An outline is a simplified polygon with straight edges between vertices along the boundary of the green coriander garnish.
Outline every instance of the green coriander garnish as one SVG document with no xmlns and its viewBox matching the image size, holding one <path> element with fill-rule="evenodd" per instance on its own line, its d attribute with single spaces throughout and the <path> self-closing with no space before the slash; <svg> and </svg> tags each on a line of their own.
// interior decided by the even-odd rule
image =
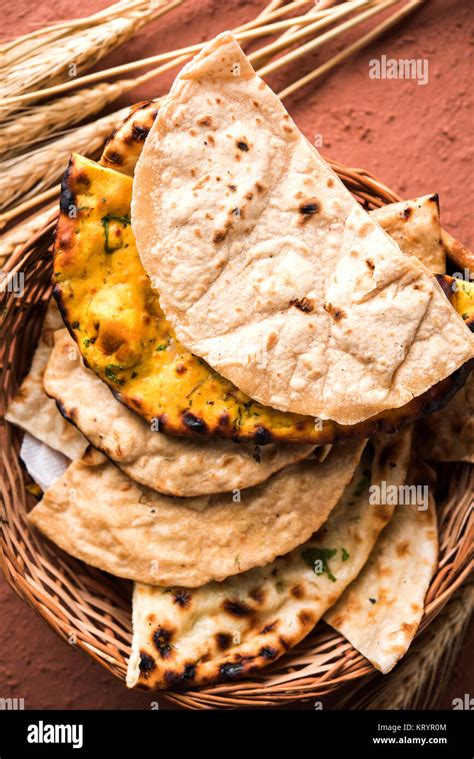
<svg viewBox="0 0 474 759">
<path fill-rule="evenodd" d="M 329 569 L 328 561 L 337 553 L 337 549 L 333 549 L 320 547 L 312 547 L 304 550 L 302 553 L 302 557 L 306 564 L 312 568 L 316 575 L 322 575 L 325 571 L 329 580 L 335 582 L 336 578 Z"/>
<path fill-rule="evenodd" d="M 125 382 L 125 380 L 117 377 L 116 374 L 117 371 L 123 371 L 123 368 L 117 365 L 110 364 L 105 367 L 105 375 L 108 379 L 116 384 L 123 385 Z"/>
<path fill-rule="evenodd" d="M 104 246 L 106 254 L 112 253 L 118 248 L 110 247 L 109 232 L 110 221 L 115 221 L 122 224 L 124 228 L 129 225 L 130 225 L 131 221 L 129 215 L 120 216 L 109 214 L 101 218 L 101 224 L 104 229 L 105 242 Z"/>
</svg>

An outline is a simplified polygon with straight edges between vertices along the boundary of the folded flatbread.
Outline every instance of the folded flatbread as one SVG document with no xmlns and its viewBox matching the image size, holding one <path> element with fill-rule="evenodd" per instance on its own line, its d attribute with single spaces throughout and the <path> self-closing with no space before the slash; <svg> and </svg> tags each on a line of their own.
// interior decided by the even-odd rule
<svg viewBox="0 0 474 759">
<path fill-rule="evenodd" d="M 446 271 L 446 252 L 443 244 L 438 194 L 424 196 L 411 200 L 388 204 L 370 212 L 371 217 L 376 220 L 397 244 L 402 252 L 415 256 L 421 261 L 434 273 L 441 274 Z"/>
<path fill-rule="evenodd" d="M 436 513 L 433 499 L 429 498 L 429 507 L 422 511 L 415 505 L 398 505 L 390 522 L 381 535 L 367 563 L 360 574 L 347 589 L 337 603 L 326 614 L 324 619 L 337 630 L 378 669 L 385 674 L 390 671 L 406 652 L 416 633 L 423 615 L 425 595 L 437 566 L 438 544 Z"/>
<path fill-rule="evenodd" d="M 394 506 L 369 504 L 369 485 L 379 485 L 383 480 L 395 486 L 404 482 L 410 450 L 410 432 L 406 430 L 398 435 L 374 440 L 374 451 L 367 449 L 351 481 L 339 502 L 317 534 L 290 553 L 265 566 L 253 569 L 219 583 L 213 582 L 199 588 L 171 587 L 167 588 L 136 584 L 133 597 L 133 630 L 132 651 L 127 674 L 127 685 L 147 688 L 187 687 L 235 679 L 256 671 L 273 662 L 307 635 L 328 608 L 335 603 L 348 584 L 359 574 L 382 529 L 391 518 Z"/>
<path fill-rule="evenodd" d="M 65 420 L 58 412 L 54 401 L 46 396 L 43 386 L 43 375 L 52 350 L 54 331 L 64 326 L 55 302 L 51 301 L 47 310 L 40 338 L 32 360 L 30 371 L 23 381 L 19 390 L 9 403 L 5 416 L 6 420 L 18 426 L 39 440 L 72 459 L 80 457 L 87 448 L 88 443 L 81 433 Z"/>
<path fill-rule="evenodd" d="M 173 437 L 152 430 L 150 425 L 119 402 L 108 387 L 95 374 L 85 367 L 75 342 L 66 329 L 55 333 L 55 344 L 45 371 L 44 386 L 48 395 L 56 400 L 59 409 L 66 419 L 70 420 L 96 448 L 106 454 L 132 479 L 159 492 L 177 496 L 192 496 L 230 491 L 259 484 L 284 467 L 306 458 L 315 448 L 310 445 L 271 445 L 260 448 L 250 444 L 238 444 L 225 440 L 198 441 Z"/>
<path fill-rule="evenodd" d="M 342 442 L 333 446 L 324 462 L 309 460 L 287 467 L 260 486 L 230 493 L 190 498 L 177 498 L 159 494 L 135 483 L 97 451 L 88 451 L 81 460 L 72 463 L 64 475 L 56 481 L 29 515 L 29 521 L 64 550 L 90 564 L 118 576 L 156 585 L 182 585 L 194 587 L 268 563 L 278 555 L 286 553 L 309 538 L 325 521 L 349 482 L 360 459 L 365 443 Z"/>
<path fill-rule="evenodd" d="M 62 181 L 61 209 L 56 232 L 54 263 L 55 296 L 58 300 L 64 320 L 77 343 L 87 366 L 107 384 L 121 403 L 140 415 L 149 423 L 158 423 L 160 432 L 201 439 L 219 437 L 262 444 L 285 442 L 323 445 L 341 437 L 367 437 L 397 429 L 443 401 L 449 386 L 460 381 L 459 372 L 452 375 L 403 407 L 372 418 L 358 425 L 342 427 L 330 421 L 322 422 L 311 417 L 279 411 L 255 402 L 202 361 L 181 346 L 164 315 L 139 258 L 130 224 L 131 178 L 75 154 L 70 161 Z M 76 216 L 71 219 L 68 210 L 72 198 L 77 208 Z M 259 351 L 256 345 L 254 355 L 258 359 Z M 264 351 L 260 358 L 267 363 Z"/>
<path fill-rule="evenodd" d="M 179 74 L 149 133 L 135 169 L 132 206 L 132 226 L 142 263 L 159 293 L 161 306 L 182 344 L 251 397 L 273 408 L 354 424 L 387 409 L 398 408 L 449 375 L 474 355 L 474 338 L 447 301 L 428 269 L 413 256 L 406 256 L 351 195 L 312 145 L 305 139 L 270 88 L 258 78 L 235 39 L 227 32 L 206 46 Z M 265 355 L 265 363 L 252 360 L 256 350 Z"/>
</svg>

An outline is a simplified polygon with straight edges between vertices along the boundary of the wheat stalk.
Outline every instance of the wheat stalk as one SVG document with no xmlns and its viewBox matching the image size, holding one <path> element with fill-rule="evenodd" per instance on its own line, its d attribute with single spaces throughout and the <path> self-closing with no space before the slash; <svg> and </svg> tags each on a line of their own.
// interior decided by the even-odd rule
<svg viewBox="0 0 474 759">
<path fill-rule="evenodd" d="M 11 157 L 23 151 L 34 143 L 47 138 L 98 113 L 120 96 L 180 63 L 184 63 L 191 54 L 171 59 L 165 64 L 134 79 L 126 79 L 111 83 L 101 83 L 47 103 L 30 107 L 0 124 L 0 158 Z M 293 20 L 284 20 L 243 31 L 239 35 L 241 40 L 254 39 L 287 27 Z M 310 22 L 303 16 L 303 23 Z"/>
<path fill-rule="evenodd" d="M 313 11 L 306 15 L 306 24 L 302 25 L 300 20 L 293 19 L 300 22 L 290 30 L 290 34 L 282 36 L 274 42 L 264 48 L 258 50 L 250 56 L 252 62 L 263 57 L 267 58 L 275 55 L 293 44 L 333 23 L 337 20 L 367 5 L 371 5 L 375 0 L 352 0 L 334 8 L 328 13 L 321 18 Z M 304 45 L 296 49 L 293 53 L 297 53 Z M 286 57 L 282 57 L 282 61 L 286 62 Z M 320 40 L 323 36 L 315 38 Z"/>
<path fill-rule="evenodd" d="M 59 184 L 56 185 L 40 193 L 34 194 L 27 200 L 20 203 L 4 213 L 0 213 L 0 229 L 2 229 L 9 224 L 14 219 L 24 214 L 30 213 L 35 208 L 49 202 L 53 199 L 58 200 L 59 194 L 61 189 Z"/>
<path fill-rule="evenodd" d="M 159 54 L 76 78 L 54 86 L 5 98 L 3 107 L 12 110 L 12 106 L 16 107 L 32 100 L 37 100 L 59 95 L 74 87 L 85 86 L 104 79 L 131 73 L 139 69 L 167 61 L 183 55 L 190 57 L 200 51 L 208 41 Z M 265 22 L 265 24 L 308 3 L 302 0 L 295 0 L 283 7 L 268 13 L 242 25 L 233 30 L 238 39 L 245 40 L 245 35 L 239 35 Z M 344 6 L 337 6 L 337 8 L 330 8 L 312 12 L 313 19 L 330 16 Z M 344 5 L 353 5 L 360 0 L 348 0 Z M 288 20 L 294 25 L 295 19 Z M 365 0 L 370 3 L 376 0 Z"/>
<path fill-rule="evenodd" d="M 134 88 L 139 82 L 135 80 L 121 80 L 111 83 L 101 83 L 91 88 L 87 88 L 45 104 L 29 108 L 10 119 L 0 123 L 0 157 L 4 159 L 15 155 L 26 150 L 36 143 L 59 133 L 74 125 L 86 120 L 104 109 L 111 103 L 130 89 Z"/>
<path fill-rule="evenodd" d="M 414 11 L 427 0 L 412 0 L 397 11 L 387 19 L 324 63 L 278 93 L 279 97 L 282 99 L 288 96 L 315 79 L 325 74 L 352 55 L 370 44 L 396 24 L 400 23 L 405 17 Z"/>
<path fill-rule="evenodd" d="M 122 14 L 124 10 L 129 10 L 133 7 L 137 7 L 144 4 L 144 0 L 118 0 L 120 1 L 90 16 L 61 22 L 41 28 L 11 40 L 0 45 L 0 70 L 7 68 L 19 60 L 27 60 L 33 51 L 37 51 L 42 47 L 50 44 L 60 38 L 65 36 L 75 29 L 87 29 L 105 20 L 109 20 Z"/>
<path fill-rule="evenodd" d="M 92 155 L 99 151 L 114 125 L 124 116 L 122 110 L 56 139 L 19 157 L 14 157 L 4 161 L 0 166 L 2 173 L 0 180 L 0 209 L 5 209 L 15 203 L 21 195 L 24 201 L 15 211 L 1 214 L 0 227 L 4 226 L 22 211 L 34 205 L 34 195 L 38 198 L 50 197 L 56 191 L 43 191 L 59 178 L 65 162 L 72 149 Z M 96 87 L 81 91 L 47 104 L 6 122 L 0 130 L 3 155 L 8 155 L 18 150 L 18 145 L 30 145 L 101 109 L 126 91 L 184 60 L 181 56 L 172 59 L 166 64 L 133 80 L 125 80 L 109 84 L 103 83 Z M 289 21 L 269 22 L 302 4 L 301 0 L 297 0 L 285 8 L 279 8 L 282 0 L 273 0 L 257 18 L 241 27 L 246 38 L 267 34 L 288 26 Z"/>
<path fill-rule="evenodd" d="M 366 10 L 354 17 L 342 23 L 325 33 L 305 43 L 298 48 L 282 56 L 272 63 L 266 65 L 260 71 L 260 76 L 266 76 L 282 66 L 292 63 L 308 52 L 312 52 L 327 42 L 331 41 L 343 33 L 349 30 L 353 27 L 365 21 L 399 1 L 397 0 L 383 0 L 372 7 Z M 360 0 L 359 6 L 365 5 L 364 0 Z M 301 33 L 297 32 L 298 36 Z"/>
<path fill-rule="evenodd" d="M 82 29 L 87 29 L 100 23 L 104 20 L 110 21 L 120 15 L 125 10 L 129 10 L 133 7 L 143 5 L 143 0 L 133 0 L 129 2 L 121 0 L 91 16 L 88 16 L 47 26 L 11 40 L 0 46 L 0 73 L 20 61 L 27 62 L 32 53 L 37 52 L 42 48 L 50 45 L 75 30 Z"/>
<path fill-rule="evenodd" d="M 52 197 L 47 187 L 58 180 L 70 150 L 77 150 L 93 156 L 100 148 L 123 111 L 119 111 L 95 122 L 75 130 L 39 148 L 33 149 L 24 156 L 11 158 L 0 165 L 4 175 L 0 182 L 0 209 L 10 208 L 22 194 L 25 201 L 18 208 L 29 209 L 35 205 L 35 194 L 42 200 Z M 27 144 L 31 144 L 76 121 L 80 115 L 90 115 L 109 103 L 125 91 L 185 61 L 205 43 L 156 56 L 152 60 L 168 59 L 166 63 L 136 78 L 89 88 L 46 105 L 7 123 L 0 131 L 7 154 L 11 154 L 18 139 L 28 133 Z M 285 47 L 290 47 L 301 39 L 307 29 L 318 30 L 348 13 L 368 5 L 372 7 L 375 0 L 350 0 L 333 8 L 313 9 L 304 16 L 280 21 L 276 19 L 302 5 L 301 0 L 296 0 L 281 8 L 281 2 L 270 3 L 261 15 L 233 31 L 243 40 L 288 28 L 291 32 L 285 39 Z M 259 75 L 265 75 L 293 61 L 357 24 L 384 10 L 398 0 L 379 0 L 375 6 L 325 33 L 258 70 Z M 407 6 L 367 35 L 328 62 L 329 66 L 336 65 L 337 60 L 349 54 L 366 40 L 372 39 L 423 0 L 413 0 Z M 299 80 L 280 94 L 282 98 L 327 68 L 324 63 L 320 68 Z M 275 43 L 270 43 L 256 51 L 251 57 L 275 55 Z M 0 227 L 18 215 L 19 210 L 10 210 L 0 216 Z"/>
<path fill-rule="evenodd" d="M 13 156 L 38 141 L 46 138 L 97 113 L 126 92 L 184 61 L 202 45 L 185 49 L 186 55 L 170 59 L 167 64 L 152 70 L 135 79 L 123 80 L 112 83 L 102 83 L 45 104 L 33 107 L 5 122 L 0 127 L 0 155 L 4 158 Z M 264 16 L 260 16 L 237 29 L 236 34 L 241 41 L 277 32 L 297 22 L 301 22 L 303 26 L 313 20 L 306 16 L 274 21 L 282 13 L 301 5 L 300 1 L 287 6 L 267 12 Z M 329 16 L 321 20 L 323 26 L 331 21 Z M 372 0 L 358 0 L 358 3 L 370 2 Z M 294 41 L 292 36 L 287 42 L 291 45 Z M 172 51 L 171 55 L 176 56 L 180 51 Z M 169 53 L 161 57 L 169 57 Z"/>
<path fill-rule="evenodd" d="M 76 151 L 88 156 L 94 156 L 100 150 L 110 133 L 117 123 L 127 115 L 129 109 L 126 107 L 76 129 L 71 131 L 58 139 L 16 158 L 11 159 L 0 164 L 0 210 L 4 209 L 13 203 L 20 197 L 24 199 L 47 188 L 61 176 L 70 153 Z"/>
<path fill-rule="evenodd" d="M 474 585 L 472 582 L 462 586 L 445 608 L 423 634 L 416 638 L 405 658 L 391 674 L 385 676 L 375 675 L 369 684 L 364 683 L 349 695 L 339 701 L 336 708 L 364 709 L 394 709 L 398 710 L 435 708 L 447 684 L 457 657 L 468 624 L 474 609 Z"/>
<path fill-rule="evenodd" d="M 43 141 L 49 137 L 98 113 L 120 96 L 182 62 L 188 59 L 177 55 L 183 51 L 172 51 L 161 58 L 170 58 L 169 62 L 134 79 L 126 79 L 111 83 L 102 82 L 93 87 L 87 88 L 47 103 L 28 107 L 12 117 L 4 120 L 0 127 L 0 157 L 4 159 L 12 157 L 30 147 L 39 141 Z M 276 3 L 271 4 L 272 9 L 264 12 L 255 19 L 238 28 L 241 40 L 251 39 L 273 33 L 289 26 L 293 21 L 289 19 L 283 21 L 277 20 L 280 16 L 307 3 L 307 0 L 297 0 L 282 8 L 275 9 Z M 203 45 L 185 49 L 194 52 Z M 302 23 L 309 23 L 303 16 Z"/>
<path fill-rule="evenodd" d="M 319 10 L 331 8 L 339 2 L 339 0 L 315 0 L 314 6 L 316 10 Z"/>
<path fill-rule="evenodd" d="M 57 201 L 35 213 L 24 221 L 17 224 L 6 233 L 2 237 L 0 241 L 0 267 L 12 255 L 18 251 L 23 245 L 51 219 L 57 214 Z"/>
<path fill-rule="evenodd" d="M 317 18 L 322 16 L 321 11 L 328 12 L 338 3 L 338 0 L 319 0 L 321 1 L 316 0 L 312 8 L 305 14 L 310 17 Z M 291 27 L 280 35 L 278 40 L 283 43 L 285 39 L 299 31 L 300 27 L 297 25 Z M 339 9 L 341 6 L 338 6 L 338 11 Z"/>
<path fill-rule="evenodd" d="M 46 82 L 53 83 L 64 80 L 71 73 L 75 77 L 77 73 L 91 67 L 105 55 L 128 39 L 145 24 L 180 4 L 183 0 L 156 0 L 152 3 L 145 3 L 137 6 L 133 3 L 130 9 L 124 8 L 120 14 L 100 24 L 74 32 L 51 44 L 46 44 L 37 52 L 30 55 L 26 66 L 23 59 L 14 62 L 2 75 L 2 84 L 0 88 L 0 96 L 6 98 L 15 94 L 24 93 L 38 87 Z"/>
</svg>

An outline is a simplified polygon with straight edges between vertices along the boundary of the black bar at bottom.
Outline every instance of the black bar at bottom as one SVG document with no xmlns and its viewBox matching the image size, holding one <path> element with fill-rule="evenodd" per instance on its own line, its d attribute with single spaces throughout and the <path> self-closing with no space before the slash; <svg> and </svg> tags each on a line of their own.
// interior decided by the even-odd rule
<svg viewBox="0 0 474 759">
<path fill-rule="evenodd" d="M 356 755 L 372 757 L 455 757 L 461 759 L 474 756 L 472 736 L 472 713 L 468 711 L 289 711 L 276 710 L 190 711 L 0 711 L 0 759 L 15 759 L 33 756 L 53 758 L 62 757 L 125 756 L 128 750 L 131 756 L 137 756 L 144 751 L 158 755 L 171 751 L 195 750 L 201 743 L 206 752 L 219 756 L 233 750 L 253 754 L 260 748 L 268 756 L 274 751 L 295 753 L 302 757 L 348 757 Z"/>
</svg>

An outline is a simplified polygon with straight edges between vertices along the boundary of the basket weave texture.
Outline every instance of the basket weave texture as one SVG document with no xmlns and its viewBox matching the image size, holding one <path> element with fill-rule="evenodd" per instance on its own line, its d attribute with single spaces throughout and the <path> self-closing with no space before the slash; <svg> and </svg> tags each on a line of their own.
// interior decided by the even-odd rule
<svg viewBox="0 0 474 759">
<path fill-rule="evenodd" d="M 107 575 L 69 556 L 28 527 L 25 516 L 36 501 L 26 488 L 30 480 L 18 457 L 22 434 L 4 420 L 5 409 L 27 371 L 38 339 L 46 307 L 51 294 L 52 252 L 55 220 L 51 220 L 10 259 L 4 269 L 6 274 L 20 272 L 24 274 L 24 295 L 20 299 L 7 291 L 1 295 L 0 354 L 1 385 L 0 390 L 0 566 L 9 584 L 60 636 L 80 647 L 118 678 L 124 682 L 131 643 L 131 583 Z M 198 690 L 163 693 L 167 699 L 184 707 L 199 709 L 279 705 L 332 693 L 350 683 L 373 674 L 373 667 L 343 637 L 321 622 L 310 635 L 290 652 L 250 680 L 207 687 Z M 471 509 L 474 480 L 474 468 L 466 463 L 437 466 L 439 496 L 437 500 L 440 546 L 439 565 L 426 597 L 425 612 L 418 635 L 430 625 L 472 570 L 473 519 Z M 401 199 L 367 172 L 329 161 L 346 186 L 368 210 Z"/>
</svg>

